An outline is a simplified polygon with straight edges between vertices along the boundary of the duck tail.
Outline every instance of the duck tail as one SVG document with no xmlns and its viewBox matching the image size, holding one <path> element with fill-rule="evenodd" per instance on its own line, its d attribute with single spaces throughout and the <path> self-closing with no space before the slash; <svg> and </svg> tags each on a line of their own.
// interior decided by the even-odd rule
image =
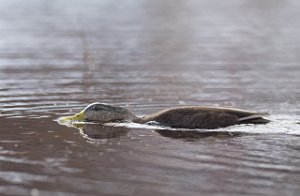
<svg viewBox="0 0 300 196">
<path fill-rule="evenodd" d="M 241 124 L 266 124 L 270 122 L 271 121 L 262 117 L 267 116 L 270 114 L 266 113 L 257 113 L 247 116 L 239 118 L 240 125 Z"/>
</svg>

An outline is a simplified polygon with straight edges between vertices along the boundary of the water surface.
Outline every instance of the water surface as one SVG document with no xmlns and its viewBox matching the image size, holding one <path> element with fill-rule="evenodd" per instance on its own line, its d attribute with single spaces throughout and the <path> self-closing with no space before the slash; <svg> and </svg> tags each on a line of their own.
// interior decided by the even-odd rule
<svg viewBox="0 0 300 196">
<path fill-rule="evenodd" d="M 299 3 L 293 0 L 281 1 L 198 1 L 194 0 L 184 1 L 129 0 L 116 3 L 111 1 L 80 1 L 11 0 L 0 2 L 0 137 L 0 195 L 7 195 L 296 195 L 300 195 L 300 101 L 300 90 L 299 85 L 300 61 L 299 48 L 300 42 Z M 97 101 L 128 107 L 138 115 L 144 115 L 164 108 L 183 105 L 202 105 L 229 106 L 269 112 L 272 122 L 267 125 L 242 125 L 210 131 L 204 130 L 175 130 L 129 124 L 116 127 L 88 126 L 81 130 L 59 125 L 55 120 L 60 116 L 72 114 L 79 111 L 88 104 Z"/>
</svg>

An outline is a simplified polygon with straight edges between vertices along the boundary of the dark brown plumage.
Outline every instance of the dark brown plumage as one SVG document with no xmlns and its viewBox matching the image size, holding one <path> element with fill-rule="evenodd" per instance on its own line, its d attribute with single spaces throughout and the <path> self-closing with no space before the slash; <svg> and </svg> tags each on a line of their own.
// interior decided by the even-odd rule
<svg viewBox="0 0 300 196">
<path fill-rule="evenodd" d="M 229 108 L 213 107 L 187 106 L 185 107 L 180 107 L 168 109 L 159 112 L 142 118 L 137 119 L 134 121 L 141 123 L 145 123 L 151 121 L 155 121 L 164 125 L 176 128 L 189 128 L 212 129 L 221 127 L 225 127 L 238 124 L 245 124 L 250 123 L 257 124 L 261 124 L 271 122 L 261 117 L 267 114 L 248 111 Z"/>
<path fill-rule="evenodd" d="M 211 129 L 229 126 L 239 124 L 264 124 L 270 122 L 269 120 L 262 118 L 268 113 L 261 113 L 231 108 L 213 107 L 189 106 L 173 108 L 164 110 L 144 117 L 138 117 L 131 112 L 127 109 L 122 107 L 113 106 L 101 103 L 93 103 L 86 107 L 83 111 L 83 115 L 85 120 L 90 121 L 95 121 L 103 123 L 110 122 L 129 121 L 144 124 L 153 121 L 160 123 L 158 124 L 169 126 L 175 128 L 188 128 L 193 129 L 197 128 L 204 129 Z"/>
</svg>

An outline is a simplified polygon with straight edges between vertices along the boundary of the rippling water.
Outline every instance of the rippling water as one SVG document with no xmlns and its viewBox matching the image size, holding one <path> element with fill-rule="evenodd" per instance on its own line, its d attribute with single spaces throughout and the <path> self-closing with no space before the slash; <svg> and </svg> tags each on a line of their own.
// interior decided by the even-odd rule
<svg viewBox="0 0 300 196">
<path fill-rule="evenodd" d="M 0 2 L 0 148 L 0 195 L 180 195 L 300 195 L 300 185 L 300 101 L 300 64 L 299 46 L 300 42 L 299 3 L 295 1 L 254 0 L 204 1 L 191 0 L 187 1 L 129 0 L 116 3 L 112 1 L 82 1 L 11 0 Z M 76 113 L 88 104 L 97 101 L 128 107 L 139 116 L 172 106 L 185 105 L 206 105 L 229 106 L 269 112 L 272 122 L 267 125 L 236 126 L 211 131 L 203 130 L 173 130 L 133 124 L 105 127 L 98 125 L 85 126 L 81 130 L 60 125 L 55 121 L 56 117 Z"/>
</svg>

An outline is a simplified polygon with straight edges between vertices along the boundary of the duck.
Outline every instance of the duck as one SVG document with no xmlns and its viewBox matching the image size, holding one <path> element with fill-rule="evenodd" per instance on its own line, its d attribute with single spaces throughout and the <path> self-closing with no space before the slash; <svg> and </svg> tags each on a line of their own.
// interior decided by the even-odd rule
<svg viewBox="0 0 300 196">
<path fill-rule="evenodd" d="M 226 127 L 241 124 L 265 124 L 270 122 L 270 120 L 263 118 L 269 113 L 244 110 L 235 108 L 210 106 L 182 106 L 165 109 L 152 114 L 141 117 L 136 115 L 127 108 L 118 106 L 111 105 L 104 103 L 97 102 L 90 104 L 82 111 L 70 117 L 64 117 L 59 120 L 83 121 L 103 123 L 120 122 L 130 122 L 144 124 L 151 122 L 157 123 L 160 125 L 175 128 L 200 129 L 213 129 Z"/>
</svg>

